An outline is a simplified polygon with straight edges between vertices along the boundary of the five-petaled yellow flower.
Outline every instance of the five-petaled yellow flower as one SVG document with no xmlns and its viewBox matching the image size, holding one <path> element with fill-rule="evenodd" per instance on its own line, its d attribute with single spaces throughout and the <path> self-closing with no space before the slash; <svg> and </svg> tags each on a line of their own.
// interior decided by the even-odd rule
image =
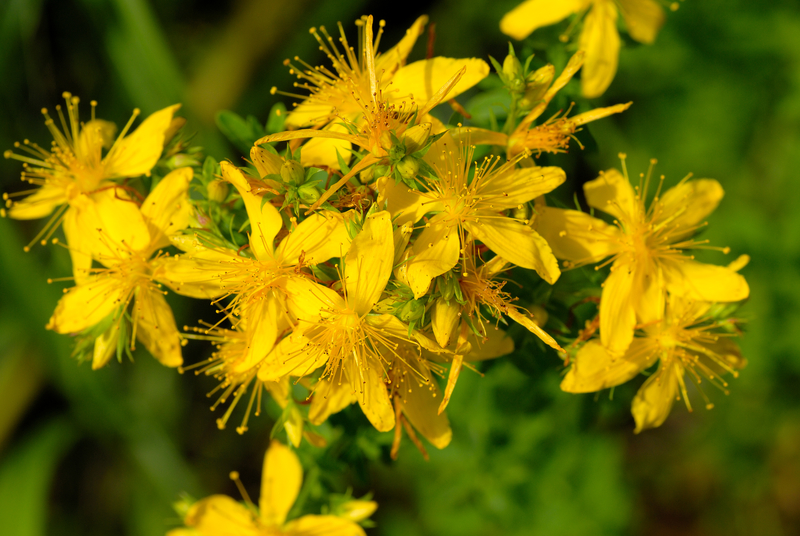
<svg viewBox="0 0 800 536">
<path fill-rule="evenodd" d="M 249 501 L 244 505 L 225 495 L 214 495 L 194 503 L 184 517 L 185 528 L 171 530 L 166 536 L 365 536 L 364 530 L 350 518 L 333 515 L 306 515 L 288 522 L 286 518 L 298 495 L 302 482 L 302 467 L 297 456 L 287 447 L 273 440 L 264 457 L 260 497 L 258 507 Z M 372 501 L 359 501 L 360 510 L 365 510 L 370 514 L 378 506 Z M 231 477 L 237 478 L 234 472 Z"/>
<path fill-rule="evenodd" d="M 79 117 L 79 98 L 65 92 L 68 126 L 60 106 L 56 107 L 64 129 L 63 133 L 44 109 L 46 124 L 55 141 L 50 151 L 27 141 L 17 147 L 29 154 L 20 154 L 6 150 L 5 157 L 20 160 L 26 164 L 21 179 L 40 187 L 21 200 L 13 203 L 7 200 L 9 217 L 17 219 L 38 219 L 56 212 L 37 238 L 50 235 L 62 222 L 70 250 L 75 278 L 79 281 L 86 276 L 91 265 L 90 247 L 86 242 L 86 229 L 92 229 L 98 225 L 92 218 L 97 198 L 94 194 L 116 186 L 112 180 L 148 174 L 161 156 L 167 132 L 173 121 L 173 114 L 181 105 L 172 105 L 151 115 L 131 135 L 126 135 L 139 113 L 138 108 L 118 136 L 114 138 L 115 124 L 95 118 L 95 101 L 91 103 L 92 108 L 91 121 L 81 124 Z"/>
<path fill-rule="evenodd" d="M 170 244 L 168 236 L 187 227 L 191 215 L 188 188 L 193 175 L 192 168 L 179 168 L 162 179 L 142 204 L 141 209 L 121 191 L 110 189 L 95 194 L 90 220 L 98 226 L 93 229 L 82 229 L 82 238 L 93 258 L 102 264 L 105 268 L 94 269 L 75 286 L 67 290 L 59 302 L 46 328 L 65 334 L 77 333 L 92 327 L 113 314 L 113 324 L 95 341 L 92 367 L 96 369 L 105 365 L 117 349 L 121 322 L 129 304 L 133 300 L 131 346 L 136 338 L 145 345 L 150 353 L 166 366 L 175 367 L 182 364 L 180 338 L 172 312 L 164 297 L 164 292 L 156 282 L 158 278 L 158 264 L 151 257 L 157 250 Z"/>
<path fill-rule="evenodd" d="M 623 356 L 614 356 L 596 341 L 589 341 L 579 350 L 571 368 L 560 385 L 564 391 L 576 393 L 593 392 L 623 384 L 659 361 L 659 368 L 642 386 L 633 401 L 632 412 L 636 422 L 636 432 L 660 426 L 668 416 L 675 400 L 683 399 L 687 407 L 691 411 L 686 384 L 686 377 L 699 386 L 703 378 L 727 393 L 727 383 L 721 376 L 727 372 L 738 377 L 738 371 L 746 362 L 741 355 L 739 349 L 731 340 L 731 334 L 719 331 L 720 324 L 705 318 L 711 304 L 672 297 L 668 300 L 664 320 L 643 327 L 643 336 L 635 338 Z M 714 406 L 706 399 L 706 405 L 709 409 Z"/>
<path fill-rule="evenodd" d="M 624 175 L 613 168 L 584 185 L 586 200 L 590 207 L 614 217 L 613 225 L 580 211 L 560 209 L 542 206 L 538 207 L 537 228 L 551 246 L 556 256 L 566 261 L 569 266 L 591 264 L 611 256 L 611 274 L 604 283 L 599 310 L 601 342 L 612 354 L 622 355 L 632 341 L 636 324 L 661 320 L 664 310 L 665 292 L 688 299 L 715 302 L 735 302 L 748 298 L 749 288 L 744 278 L 730 268 L 702 263 L 683 253 L 687 249 L 704 249 L 706 241 L 693 240 L 693 235 L 704 225 L 703 221 L 716 207 L 723 195 L 722 186 L 714 179 L 689 180 L 690 174 L 676 186 L 661 194 L 661 185 L 648 209 L 645 204 L 653 167 L 635 190 L 629 180 L 626 169 L 623 165 Z"/>
<path fill-rule="evenodd" d="M 504 16 L 500 24 L 501 31 L 516 39 L 523 39 L 538 28 L 552 24 L 576 13 L 585 14 L 578 47 L 587 53 L 581 82 L 583 95 L 591 99 L 602 95 L 611 83 L 616 73 L 620 46 L 620 39 L 617 28 L 618 17 L 621 12 L 629 34 L 633 39 L 645 44 L 653 43 L 665 19 L 663 10 L 656 0 L 526 0 Z"/>
</svg>

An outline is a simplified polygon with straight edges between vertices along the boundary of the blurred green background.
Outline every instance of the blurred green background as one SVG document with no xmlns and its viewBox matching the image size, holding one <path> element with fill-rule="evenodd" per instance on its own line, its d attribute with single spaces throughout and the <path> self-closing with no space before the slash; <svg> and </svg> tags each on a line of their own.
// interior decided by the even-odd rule
<svg viewBox="0 0 800 536">
<path fill-rule="evenodd" d="M 544 159 L 567 168 L 572 187 L 594 177 L 598 170 L 618 165 L 617 152 L 627 152 L 632 172 L 644 171 L 651 156 L 672 185 L 687 173 L 719 179 L 727 193 L 706 234 L 715 244 L 731 246 L 732 255 L 708 257 L 718 265 L 748 253 L 753 261 L 743 271 L 751 286 L 751 299 L 739 313 L 748 320 L 741 348 L 750 362 L 727 396 L 708 388 L 716 408 L 689 413 L 678 403 L 662 428 L 634 436 L 629 406 L 636 384 L 617 389 L 612 401 L 607 394 L 577 396 L 559 392 L 560 361 L 524 348 L 485 367 L 485 377 L 464 371 L 448 411 L 454 431 L 453 443 L 426 463 L 407 440 L 397 463 L 387 460 L 389 438 L 360 427 L 355 437 L 341 436 L 325 454 L 302 449 L 311 503 L 323 487 L 358 495 L 372 489 L 380 505 L 371 534 L 396 535 L 784 535 L 800 534 L 800 183 L 800 10 L 796 0 L 687 0 L 672 14 L 653 47 L 624 40 L 617 79 L 597 104 L 635 101 L 629 112 L 594 124 L 579 136 L 588 149 Z M 217 430 L 205 393 L 217 385 L 212 379 L 168 371 L 142 352 L 135 363 L 113 364 L 96 373 L 70 359 L 70 339 L 43 330 L 62 290 L 44 281 L 70 273 L 67 252 L 55 247 L 21 250 L 43 223 L 0 220 L 0 526 L 4 535 L 158 535 L 180 523 L 170 505 L 185 491 L 197 497 L 219 492 L 239 496 L 226 474 L 238 469 L 251 495 L 257 496 L 261 462 L 272 424 L 269 416 L 253 420 L 246 435 Z M 397 41 L 417 16 L 426 12 L 436 24 L 436 55 L 503 58 L 507 46 L 497 22 L 516 0 L 442 0 L 412 12 L 406 6 L 360 0 L 295 1 L 103 0 L 5 0 L 0 6 L 0 148 L 25 138 L 50 143 L 38 109 L 58 104 L 62 90 L 99 101 L 98 116 L 124 124 L 134 106 L 148 113 L 178 101 L 198 144 L 219 159 L 241 157 L 214 127 L 214 113 L 223 108 L 265 119 L 276 98 L 268 93 L 272 85 L 288 90 L 292 81 L 281 61 L 296 54 L 313 64 L 322 61 L 307 28 L 342 21 L 349 32 L 356 17 L 366 12 L 387 20 L 384 48 Z M 175 299 L 179 325 L 212 315 L 204 303 Z M 2 191 L 21 190 L 18 162 L 0 159 Z M 347 429 L 362 418 L 356 408 L 332 422 Z M 210 351 L 202 344 L 187 347 L 187 362 L 199 360 Z M 536 48 L 565 25 L 534 34 L 528 43 Z M 550 50 L 555 64 L 565 59 L 559 45 Z M 424 36 L 410 59 L 425 57 Z M 458 99 L 470 109 L 470 96 Z"/>
</svg>

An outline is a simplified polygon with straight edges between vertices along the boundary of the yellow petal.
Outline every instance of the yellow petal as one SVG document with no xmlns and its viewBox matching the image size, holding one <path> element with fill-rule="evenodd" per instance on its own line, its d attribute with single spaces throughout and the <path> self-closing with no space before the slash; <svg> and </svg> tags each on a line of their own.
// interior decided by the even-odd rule
<svg viewBox="0 0 800 536">
<path fill-rule="evenodd" d="M 170 126 L 175 112 L 181 105 L 173 105 L 152 114 L 131 134 L 116 143 L 104 160 L 105 174 L 107 178 L 132 177 L 149 173 L 158 160 L 162 152 L 165 139 L 165 133 Z"/>
<path fill-rule="evenodd" d="M 732 302 L 744 300 L 749 296 L 749 287 L 744 277 L 727 267 L 712 265 L 689 260 L 681 260 L 664 263 L 664 272 L 667 288 L 670 292 L 689 299 L 713 302 Z"/>
<path fill-rule="evenodd" d="M 369 360 L 365 363 L 356 363 L 355 358 L 351 358 L 346 361 L 345 370 L 349 382 L 356 395 L 360 406 L 365 415 L 377 430 L 383 432 L 392 430 L 395 425 L 395 414 L 384 381 L 384 372 L 380 363 Z"/>
<path fill-rule="evenodd" d="M 160 291 L 144 287 L 140 287 L 136 295 L 135 304 L 133 312 L 137 339 L 142 342 L 150 353 L 164 365 L 170 367 L 177 367 L 183 363 L 179 333 L 177 329 L 172 311 Z"/>
<path fill-rule="evenodd" d="M 600 317 L 600 331 L 602 344 L 614 355 L 619 356 L 623 355 L 633 339 L 636 317 L 631 295 L 634 277 L 630 270 L 628 265 L 615 262 L 610 275 L 603 284 L 599 313 Z"/>
<path fill-rule="evenodd" d="M 213 261 L 203 258 L 198 258 L 191 254 L 186 254 L 157 259 L 151 262 L 153 269 L 153 277 L 158 281 L 167 285 L 176 293 L 184 296 L 201 299 L 215 299 L 229 292 L 222 283 L 221 278 L 231 269 L 230 256 L 219 254 L 219 258 Z"/>
<path fill-rule="evenodd" d="M 670 412 L 671 408 L 679 393 L 679 382 L 683 374 L 683 367 L 677 362 L 666 363 L 662 362 L 657 372 L 646 381 L 639 390 L 632 403 L 632 413 L 636 422 L 635 434 L 643 430 L 660 426 L 666 419 Z"/>
<path fill-rule="evenodd" d="M 252 512 L 243 505 L 224 495 L 214 495 L 192 505 L 187 513 L 185 520 L 186 525 L 197 529 L 197 534 L 205 536 L 258 536 L 263 533 L 259 528 Z"/>
<path fill-rule="evenodd" d="M 83 222 L 78 226 L 86 230 L 98 221 L 100 231 L 95 230 L 95 244 L 93 248 L 93 254 L 96 259 L 107 266 L 117 264 L 121 258 L 128 258 L 132 252 L 146 252 L 150 243 L 150 234 L 145 220 L 140 210 L 134 202 L 129 199 L 123 190 L 111 188 L 92 195 L 91 199 L 94 203 L 97 219 L 91 222 Z M 92 218 L 94 214 L 89 210 L 81 210 L 78 217 Z"/>
<path fill-rule="evenodd" d="M 441 203 L 432 203 L 427 199 L 401 182 L 396 182 L 394 177 L 380 177 L 376 183 L 379 192 L 378 203 L 386 202 L 386 207 L 393 218 L 396 225 L 401 226 L 407 223 L 417 223 L 425 213 L 440 210 Z"/>
<path fill-rule="evenodd" d="M 617 69 L 620 41 L 617 26 L 618 13 L 616 5 L 611 1 L 594 2 L 593 7 L 584 19 L 584 25 L 579 42 L 579 48 L 586 51 L 586 56 L 581 79 L 583 95 L 588 98 L 594 98 L 603 94 L 613 80 Z"/>
<path fill-rule="evenodd" d="M 493 214 L 481 214 L 480 219 L 476 222 L 465 223 L 465 227 L 472 233 L 474 237 L 482 242 L 498 255 L 517 266 L 535 270 L 545 281 L 552 284 L 559 278 L 560 274 L 557 261 L 549 245 L 539 234 L 529 227 L 510 218 L 494 216 Z"/>
<path fill-rule="evenodd" d="M 522 40 L 535 30 L 539 28 L 553 24 L 585 8 L 589 0 L 526 0 L 509 12 L 505 14 L 500 23 L 500 28 L 503 33 L 518 40 Z"/>
<path fill-rule="evenodd" d="M 535 320 L 529 316 L 524 314 L 519 310 L 511 307 L 507 313 L 510 318 L 536 335 L 546 344 L 552 348 L 560 352 L 564 351 L 558 344 Z"/>
<path fill-rule="evenodd" d="M 600 174 L 598 178 L 588 182 L 584 186 L 584 192 L 589 206 L 607 213 L 621 221 L 631 221 L 638 212 L 640 203 L 636 199 L 636 193 L 628 180 L 617 169 L 611 169 Z"/>
<path fill-rule="evenodd" d="M 634 278 L 631 297 L 631 303 L 636 313 L 637 322 L 645 324 L 658 321 L 664 318 L 666 286 L 661 266 L 650 257 L 637 260 L 638 263 L 634 272 Z"/>
<path fill-rule="evenodd" d="M 285 408 L 288 404 L 291 393 L 291 388 L 289 378 L 290 377 L 286 376 L 284 378 L 278 381 L 270 381 L 264 382 L 264 387 L 275 401 L 281 408 Z"/>
<path fill-rule="evenodd" d="M 120 283 L 119 279 L 108 277 L 96 277 L 91 277 L 84 283 L 69 289 L 59 301 L 49 322 L 47 328 L 62 334 L 77 333 L 95 325 L 112 313 L 119 307 L 124 304 L 127 297 L 125 288 Z"/>
<path fill-rule="evenodd" d="M 620 9 L 629 34 L 635 40 L 645 44 L 653 44 L 660 29 L 663 25 L 666 17 L 662 8 L 655 0 L 620 0 Z"/>
<path fill-rule="evenodd" d="M 20 220 L 38 219 L 51 214 L 56 207 L 66 202 L 67 198 L 64 189 L 60 187 L 47 184 L 45 184 L 32 194 L 19 201 L 13 203 L 8 210 L 8 217 Z"/>
<path fill-rule="evenodd" d="M 593 392 L 619 385 L 633 378 L 654 363 L 658 356 L 658 344 L 650 338 L 635 338 L 623 357 L 614 357 L 597 341 L 589 341 L 579 350 L 571 367 L 561 384 L 561 389 L 567 392 L 576 393 L 584 393 Z"/>
<path fill-rule="evenodd" d="M 274 247 L 274 238 L 283 226 L 283 222 L 277 209 L 270 202 L 263 202 L 263 197 L 251 193 L 249 184 L 240 170 L 235 166 L 227 162 L 221 162 L 222 176 L 234 185 L 243 199 L 250 221 L 250 247 L 254 256 L 260 260 L 266 260 L 271 258 Z"/>
<path fill-rule="evenodd" d="M 457 263 L 459 258 L 460 242 L 457 228 L 434 218 L 415 241 L 411 249 L 411 257 L 406 266 L 406 276 L 416 299 L 426 294 L 431 283 L 434 278 L 451 270 Z"/>
<path fill-rule="evenodd" d="M 193 170 L 189 167 L 185 167 L 174 170 L 164 177 L 147 197 L 140 208 L 150 227 L 151 239 L 151 248 L 156 249 L 170 245 L 169 236 L 188 227 L 192 213 L 192 206 L 189 200 L 188 192 L 189 184 L 193 177 Z"/>
<path fill-rule="evenodd" d="M 314 323 L 318 322 L 324 310 L 339 310 L 345 307 L 344 299 L 337 293 L 331 289 L 313 282 L 303 277 L 292 277 L 287 280 L 285 287 L 287 298 L 287 306 L 292 315 L 303 321 Z"/>
<path fill-rule="evenodd" d="M 361 230 L 352 242 L 345 259 L 344 282 L 347 293 L 348 307 L 360 315 L 368 313 L 379 299 L 386 286 L 392 271 L 394 255 L 394 245 L 392 225 L 389 212 L 383 211 L 371 215 L 367 218 Z"/>
<path fill-rule="evenodd" d="M 273 290 L 257 298 L 246 306 L 245 316 L 247 323 L 246 334 L 247 332 L 246 344 L 242 359 L 234 368 L 236 373 L 244 372 L 256 366 L 269 355 L 275 344 L 278 335 L 281 312 L 283 305 L 282 301 Z"/>
<path fill-rule="evenodd" d="M 263 148 L 254 145 L 251 149 L 250 154 L 251 160 L 258 172 L 260 177 L 262 180 L 265 176 L 273 174 L 280 174 L 280 170 L 285 159 Z"/>
<path fill-rule="evenodd" d="M 462 59 L 436 57 L 430 59 L 418 61 L 401 68 L 395 75 L 392 82 L 392 86 L 396 92 L 392 100 L 399 102 L 404 100 L 408 103 L 410 95 L 420 107 L 434 98 L 439 90 L 461 69 L 466 68 L 465 72 L 456 85 L 445 94 L 441 96 L 441 100 L 454 98 L 475 85 L 489 74 L 489 66 L 485 61 L 476 58 Z"/>
<path fill-rule="evenodd" d="M 319 425 L 326 421 L 330 415 L 337 413 L 356 401 L 356 397 L 353 389 L 347 382 L 331 381 L 327 379 L 322 379 L 316 384 L 309 410 L 309 421 L 315 425 Z"/>
<path fill-rule="evenodd" d="M 508 172 L 500 174 L 494 174 L 482 180 L 478 189 L 479 195 L 492 198 L 493 208 L 500 210 L 512 209 L 536 198 L 552 191 L 566 180 L 566 173 L 559 167 L 536 167 L 514 169 Z"/>
<path fill-rule="evenodd" d="M 349 163 L 352 158 L 351 150 L 352 146 L 350 142 L 342 139 L 327 139 L 318 137 L 310 139 L 302 146 L 300 162 L 304 166 L 326 167 L 337 170 L 340 170 L 339 160 L 337 157 L 337 152 L 345 163 Z M 338 124 L 333 124 L 325 128 L 327 131 L 338 132 L 346 135 L 348 131 Z"/>
<path fill-rule="evenodd" d="M 97 370 L 103 367 L 116 353 L 120 333 L 119 322 L 114 322 L 110 327 L 95 340 L 93 350 L 92 369 Z"/>
<path fill-rule="evenodd" d="M 431 315 L 431 327 L 434 333 L 436 340 L 442 348 L 447 348 L 458 326 L 460 318 L 461 307 L 453 299 L 449 302 L 441 298 L 435 300 Z"/>
<path fill-rule="evenodd" d="M 365 536 L 364 530 L 356 523 L 348 519 L 331 515 L 307 515 L 290 522 L 282 529 L 281 534 L 288 536 Z"/>
<path fill-rule="evenodd" d="M 449 130 L 454 139 L 466 145 L 495 145 L 505 147 L 508 143 L 509 138 L 507 134 L 502 133 L 470 126 L 469 127 L 456 128 Z"/>
<path fill-rule="evenodd" d="M 80 210 L 74 207 L 69 207 L 65 214 L 63 224 L 63 229 L 69 248 L 69 252 L 72 264 L 73 275 L 75 279 L 75 283 L 79 285 L 87 281 L 89 277 L 90 270 L 92 265 L 92 250 L 94 249 L 93 238 L 97 234 L 93 229 L 97 224 L 93 225 L 85 219 L 81 217 Z M 87 228 L 83 226 L 87 223 L 91 225 Z"/>
<path fill-rule="evenodd" d="M 376 58 L 375 65 L 378 71 L 384 70 L 390 76 L 399 68 L 406 63 L 406 60 L 418 38 L 424 32 L 424 28 L 428 21 L 427 15 L 422 15 L 415 20 L 411 27 L 407 30 L 405 35 L 396 45 L 380 55 Z"/>
<path fill-rule="evenodd" d="M 441 392 L 435 379 L 429 375 L 429 384 L 420 386 L 416 381 L 409 379 L 402 382 L 397 394 L 403 412 L 417 431 L 439 450 L 448 446 L 452 438 L 452 431 L 446 414 L 438 411 L 442 398 Z"/>
<path fill-rule="evenodd" d="M 715 210 L 724 195 L 724 191 L 718 181 L 711 179 L 699 179 L 684 182 L 666 191 L 659 200 L 659 208 L 661 215 L 657 218 L 657 222 L 669 221 L 669 227 L 676 227 L 676 232 L 686 229 L 691 232 L 695 226 L 703 222 L 709 214 Z"/>
<path fill-rule="evenodd" d="M 313 265 L 321 263 L 335 257 L 341 257 L 348 251 L 350 240 L 345 223 L 344 217 L 328 212 L 320 213 L 318 212 L 311 215 L 297 226 L 281 243 L 276 252 L 276 256 L 283 265 L 297 265 L 302 254 L 304 265 Z"/>
<path fill-rule="evenodd" d="M 295 331 L 285 337 L 275 345 L 272 351 L 262 363 L 258 370 L 258 379 L 265 382 L 284 381 L 288 375 L 302 377 L 309 374 L 326 363 L 328 355 L 322 351 L 308 352 L 309 348 L 312 348 L 311 341 L 302 334 Z"/>
<path fill-rule="evenodd" d="M 277 441 L 273 440 L 270 445 L 264 458 L 259 506 L 261 520 L 268 526 L 280 526 L 285 522 L 286 516 L 297 498 L 302 483 L 303 471 L 298 458 L 291 450 Z"/>
<path fill-rule="evenodd" d="M 606 223 L 583 212 L 541 206 L 536 209 L 535 227 L 551 248 L 557 258 L 567 260 L 574 264 L 589 264 L 598 262 L 607 257 L 618 253 L 620 249 L 620 233 L 617 227 Z"/>
</svg>

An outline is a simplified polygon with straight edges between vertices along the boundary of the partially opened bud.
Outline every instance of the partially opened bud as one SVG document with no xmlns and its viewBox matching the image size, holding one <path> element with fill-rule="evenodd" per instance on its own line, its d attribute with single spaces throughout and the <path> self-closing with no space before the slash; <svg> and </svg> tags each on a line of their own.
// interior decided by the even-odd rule
<svg viewBox="0 0 800 536">
<path fill-rule="evenodd" d="M 430 123 L 423 123 L 407 129 L 401 138 L 406 148 L 406 154 L 412 154 L 425 146 L 430 136 L 432 124 Z"/>
<path fill-rule="evenodd" d="M 420 167 L 417 158 L 410 156 L 405 156 L 396 166 L 397 170 L 404 179 L 409 180 L 413 179 L 416 177 Z"/>
<path fill-rule="evenodd" d="M 208 200 L 217 203 L 221 203 L 226 200 L 229 192 L 229 182 L 219 179 L 215 179 L 206 185 Z"/>
<path fill-rule="evenodd" d="M 281 167 L 280 172 L 281 177 L 286 184 L 299 185 L 303 183 L 305 178 L 305 170 L 299 162 L 292 160 L 286 160 Z"/>
</svg>

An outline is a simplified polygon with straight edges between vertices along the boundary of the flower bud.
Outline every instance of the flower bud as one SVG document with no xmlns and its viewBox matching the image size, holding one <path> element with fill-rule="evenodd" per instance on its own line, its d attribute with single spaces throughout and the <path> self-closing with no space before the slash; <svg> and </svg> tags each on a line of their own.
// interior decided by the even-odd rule
<svg viewBox="0 0 800 536">
<path fill-rule="evenodd" d="M 517 57 L 509 53 L 505 58 L 502 69 L 502 79 L 510 91 L 514 93 L 518 93 L 524 90 L 525 84 L 523 77 L 523 71 L 522 66 Z"/>
<path fill-rule="evenodd" d="M 297 190 L 297 194 L 301 201 L 307 204 L 312 204 L 316 202 L 321 197 L 321 193 L 319 189 L 312 184 L 307 184 L 300 186 Z"/>
<path fill-rule="evenodd" d="M 524 111 L 532 108 L 540 101 L 541 101 L 552 82 L 555 74 L 555 68 L 551 63 L 528 75 L 526 82 L 524 95 L 519 104 Z"/>
<path fill-rule="evenodd" d="M 420 167 L 417 158 L 410 156 L 406 156 L 396 165 L 396 169 L 405 180 L 410 180 L 416 177 Z"/>
<path fill-rule="evenodd" d="M 208 183 L 206 187 L 208 200 L 217 203 L 221 203 L 226 200 L 229 192 L 229 182 L 219 179 L 215 179 Z"/>
<path fill-rule="evenodd" d="M 425 306 L 421 300 L 412 299 L 406 302 L 400 309 L 397 316 L 404 322 L 412 322 L 421 319 L 425 312 Z"/>
<path fill-rule="evenodd" d="M 299 185 L 303 183 L 305 178 L 305 170 L 299 162 L 292 160 L 287 160 L 282 164 L 280 171 L 281 178 L 286 184 Z"/>
<path fill-rule="evenodd" d="M 355 500 L 356 499 L 345 502 L 342 506 L 340 516 L 357 523 L 370 517 L 374 513 L 377 508 L 377 504 L 375 501 Z"/>
<path fill-rule="evenodd" d="M 432 126 L 431 123 L 423 123 L 410 128 L 403 133 L 402 140 L 406 148 L 406 154 L 412 154 L 425 146 L 430 136 Z"/>
</svg>

